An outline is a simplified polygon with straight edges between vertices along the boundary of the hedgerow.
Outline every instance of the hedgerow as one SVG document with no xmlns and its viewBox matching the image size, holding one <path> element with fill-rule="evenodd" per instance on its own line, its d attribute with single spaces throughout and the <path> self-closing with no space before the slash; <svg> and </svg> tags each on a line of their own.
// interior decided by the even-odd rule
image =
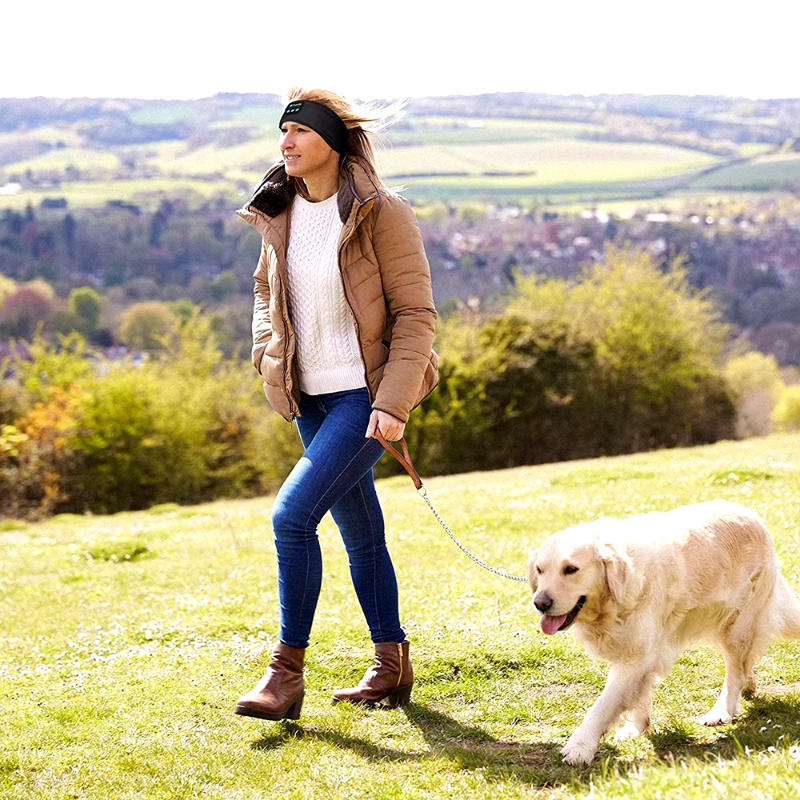
<svg viewBox="0 0 800 800">
<path fill-rule="evenodd" d="M 722 364 L 728 333 L 711 301 L 691 288 L 680 260 L 661 269 L 644 251 L 611 248 L 574 284 L 561 279 L 519 278 L 504 307 L 493 314 L 455 313 L 441 324 L 437 344 L 442 356 L 440 387 L 411 416 L 406 436 L 423 475 L 489 469 L 710 442 L 735 435 L 735 393 L 724 377 Z M 144 360 L 109 360 L 92 350 L 78 333 L 62 338 L 56 346 L 37 336 L 24 352 L 6 362 L 0 393 L 0 496 L 6 516 L 33 516 L 57 512 L 113 512 L 171 502 L 186 503 L 269 492 L 286 476 L 302 450 L 295 429 L 266 407 L 258 377 L 249 363 L 226 358 L 216 343 L 212 320 L 196 312 L 178 318 L 168 338 Z M 399 469 L 394 461 L 384 458 L 379 475 Z"/>
</svg>

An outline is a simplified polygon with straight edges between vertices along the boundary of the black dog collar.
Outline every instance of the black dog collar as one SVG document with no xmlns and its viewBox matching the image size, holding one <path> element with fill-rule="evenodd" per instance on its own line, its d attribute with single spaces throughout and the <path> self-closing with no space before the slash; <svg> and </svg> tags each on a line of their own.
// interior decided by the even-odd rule
<svg viewBox="0 0 800 800">
<path fill-rule="evenodd" d="M 332 110 L 323 104 L 308 100 L 296 100 L 289 103 L 280 119 L 279 128 L 287 121 L 293 122 L 307 126 L 319 134 L 334 151 L 341 154 L 345 151 L 348 134 L 348 129 L 339 116 Z"/>
</svg>

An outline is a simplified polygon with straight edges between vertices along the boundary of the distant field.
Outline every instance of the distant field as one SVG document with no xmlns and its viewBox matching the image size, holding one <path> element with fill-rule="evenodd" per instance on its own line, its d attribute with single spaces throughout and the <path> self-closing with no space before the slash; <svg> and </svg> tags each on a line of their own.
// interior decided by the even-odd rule
<svg viewBox="0 0 800 800">
<path fill-rule="evenodd" d="M 112 200 L 120 200 L 137 203 L 146 208 L 155 208 L 164 197 L 183 197 L 189 205 L 200 204 L 212 197 L 223 188 L 207 181 L 184 178 L 162 178 L 124 181 L 63 183 L 59 188 L 46 188 L 25 192 L 12 196 L 0 196 L 0 209 L 6 208 L 20 210 L 25 208 L 29 202 L 35 207 L 46 198 L 67 198 L 70 206 L 74 208 L 85 208 L 101 206 Z M 226 194 L 234 198 L 238 194 L 232 186 Z"/>
<path fill-rule="evenodd" d="M 99 170 L 106 171 L 115 169 L 119 163 L 119 157 L 114 152 L 89 149 L 78 146 L 71 146 L 48 151 L 32 158 L 22 160 L 14 163 L 14 170 L 25 173 L 29 170 L 38 171 L 57 171 L 62 172 L 70 167 L 80 170 Z"/>
<path fill-rule="evenodd" d="M 387 137 L 393 145 L 418 144 L 430 145 L 441 144 L 470 144 L 518 141 L 535 141 L 559 139 L 570 139 L 601 133 L 604 129 L 603 125 L 542 120 L 492 119 L 476 119 L 453 117 L 431 117 L 417 118 L 411 117 L 408 121 L 409 128 L 402 126 L 389 130 Z"/>
<path fill-rule="evenodd" d="M 709 189 L 750 190 L 785 189 L 791 184 L 800 181 L 800 153 L 781 155 L 768 155 L 760 157 L 746 164 L 734 165 L 718 170 L 693 182 L 696 188 Z"/>
<path fill-rule="evenodd" d="M 679 148 L 660 145 L 572 140 L 548 140 L 536 142 L 509 142 L 501 144 L 435 145 L 420 147 L 392 148 L 380 153 L 380 165 L 387 176 L 409 172 L 442 173 L 462 171 L 476 176 L 487 171 L 535 171 L 533 183 L 538 185 L 648 179 L 676 174 L 714 163 L 716 159 L 709 155 Z"/>
<path fill-rule="evenodd" d="M 788 183 L 800 179 L 800 156 L 765 156 L 763 145 L 741 145 L 738 156 L 754 161 L 727 167 L 723 158 L 685 147 L 659 143 L 610 141 L 604 124 L 552 120 L 417 116 L 410 112 L 378 148 L 379 169 L 391 185 L 403 185 L 410 200 L 542 202 L 562 204 L 634 201 L 691 189 L 698 192 L 785 189 Z M 66 198 L 71 207 L 94 206 L 115 199 L 153 204 L 164 195 L 180 193 L 191 203 L 224 194 L 235 203 L 277 158 L 279 107 L 258 104 L 219 113 L 202 133 L 187 139 L 115 146 L 90 146 L 81 134 L 81 126 L 49 126 L 13 134 L 0 134 L 0 184 L 18 182 L 27 187 L 15 195 L 0 191 L 0 209 L 37 205 L 46 197 Z M 131 121 L 138 125 L 166 125 L 203 119 L 203 105 L 161 104 L 132 112 Z M 720 169 L 703 173 L 718 164 Z"/>
</svg>

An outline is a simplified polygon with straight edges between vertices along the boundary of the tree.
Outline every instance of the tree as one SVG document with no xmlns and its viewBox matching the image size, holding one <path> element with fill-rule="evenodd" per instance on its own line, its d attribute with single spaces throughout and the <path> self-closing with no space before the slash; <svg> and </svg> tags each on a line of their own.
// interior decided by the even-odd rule
<svg viewBox="0 0 800 800">
<path fill-rule="evenodd" d="M 210 288 L 210 293 L 213 300 L 220 301 L 238 292 L 239 288 L 238 280 L 235 273 L 231 270 L 225 270 L 216 276 L 211 283 Z"/>
<path fill-rule="evenodd" d="M 132 305 L 123 315 L 119 333 L 121 341 L 134 350 L 155 350 L 164 348 L 165 340 L 174 329 L 176 320 L 166 304 L 159 302 L 145 302 Z"/>
<path fill-rule="evenodd" d="M 7 338 L 14 337 L 31 341 L 39 325 L 47 323 L 54 308 L 54 302 L 33 286 L 24 286 L 7 297 L 0 308 L 0 334 Z"/>
<path fill-rule="evenodd" d="M 98 326 L 102 309 L 102 298 L 99 293 L 89 287 L 81 287 L 71 290 L 68 300 L 68 308 L 78 319 L 82 327 L 81 332 L 88 335 L 94 334 Z"/>
</svg>

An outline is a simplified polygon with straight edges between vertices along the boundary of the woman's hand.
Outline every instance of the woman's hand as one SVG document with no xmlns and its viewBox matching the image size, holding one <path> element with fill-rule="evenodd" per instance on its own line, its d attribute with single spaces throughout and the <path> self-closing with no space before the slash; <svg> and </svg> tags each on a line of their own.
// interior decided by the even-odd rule
<svg viewBox="0 0 800 800">
<path fill-rule="evenodd" d="M 386 440 L 391 442 L 398 441 L 403 438 L 405 426 L 404 422 L 388 413 L 380 410 L 373 410 L 370 417 L 368 427 L 365 436 L 369 438 L 375 438 L 376 431 L 380 429 L 380 432 Z"/>
</svg>

